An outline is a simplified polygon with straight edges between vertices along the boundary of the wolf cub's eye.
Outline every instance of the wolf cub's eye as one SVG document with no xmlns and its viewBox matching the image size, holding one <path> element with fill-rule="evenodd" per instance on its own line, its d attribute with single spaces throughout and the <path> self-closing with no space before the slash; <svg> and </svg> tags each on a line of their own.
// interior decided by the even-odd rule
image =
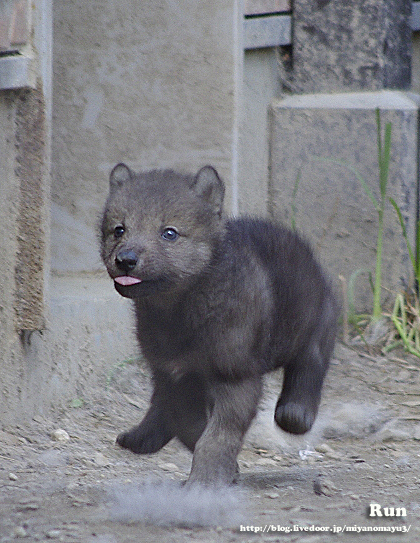
<svg viewBox="0 0 420 543">
<path fill-rule="evenodd" d="M 123 236 L 125 232 L 125 227 L 122 225 L 117 225 L 114 229 L 114 236 L 115 238 L 119 238 Z"/>
<path fill-rule="evenodd" d="M 174 241 L 179 237 L 179 233 L 177 232 L 175 228 L 167 227 L 169 228 L 165 228 L 161 235 L 162 238 L 167 241 Z"/>
</svg>

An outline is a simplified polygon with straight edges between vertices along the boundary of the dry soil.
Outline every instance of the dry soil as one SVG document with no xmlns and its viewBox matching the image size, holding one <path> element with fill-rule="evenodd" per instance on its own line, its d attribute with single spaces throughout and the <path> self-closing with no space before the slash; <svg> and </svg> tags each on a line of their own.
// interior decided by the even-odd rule
<svg viewBox="0 0 420 543">
<path fill-rule="evenodd" d="M 94 390 L 87 390 L 67 406 L 35 418 L 29 425 L 1 428 L 0 437 L 0 542 L 23 541 L 53 541 L 93 543 L 170 542 L 297 542 L 311 543 L 328 541 L 399 542 L 420 542 L 420 360 L 401 352 L 386 357 L 338 344 L 325 387 L 322 404 L 317 422 L 310 434 L 299 439 L 288 436 L 275 428 L 272 421 L 275 399 L 280 388 L 281 374 L 268 377 L 261 411 L 248 435 L 239 459 L 241 475 L 238 485 L 223 491 L 199 490 L 189 493 L 179 485 L 189 474 L 191 455 L 175 439 L 156 455 L 137 456 L 114 445 L 117 433 L 138 422 L 147 407 L 150 391 L 149 377 L 143 364 L 130 360 L 109 370 Z M 371 504 L 384 516 L 369 516 Z"/>
</svg>

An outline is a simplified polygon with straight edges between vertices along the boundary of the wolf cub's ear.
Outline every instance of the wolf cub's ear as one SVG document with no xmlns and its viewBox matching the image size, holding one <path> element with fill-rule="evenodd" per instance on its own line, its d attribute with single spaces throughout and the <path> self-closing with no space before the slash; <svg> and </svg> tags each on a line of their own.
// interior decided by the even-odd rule
<svg viewBox="0 0 420 543">
<path fill-rule="evenodd" d="M 211 206 L 213 211 L 220 216 L 222 212 L 224 195 L 225 190 L 223 181 L 222 181 L 217 172 L 212 166 L 205 166 L 199 170 L 191 187 L 194 192 Z"/>
<path fill-rule="evenodd" d="M 120 163 L 115 166 L 111 172 L 110 177 L 110 185 L 111 191 L 121 186 L 126 182 L 131 179 L 132 173 L 128 166 L 127 167 L 124 163 Z"/>
</svg>

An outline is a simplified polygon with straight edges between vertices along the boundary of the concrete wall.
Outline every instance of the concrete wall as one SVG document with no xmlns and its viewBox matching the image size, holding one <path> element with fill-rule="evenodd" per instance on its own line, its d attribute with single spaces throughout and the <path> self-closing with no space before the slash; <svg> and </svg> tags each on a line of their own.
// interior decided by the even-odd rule
<svg viewBox="0 0 420 543">
<path fill-rule="evenodd" d="M 1 220 L 6 227 L 0 239 L 0 262 L 5 272 L 0 282 L 1 421 L 7 424 L 63 404 L 76 397 L 85 395 L 92 384 L 104 385 L 115 364 L 137 353 L 130 302 L 117 295 L 100 262 L 96 226 L 107 194 L 109 171 L 117 161 L 125 161 L 135 169 L 172 167 L 191 171 L 211 162 L 227 181 L 227 205 L 230 211 L 238 210 L 238 162 L 239 104 L 242 75 L 242 49 L 240 43 L 241 10 L 239 2 L 220 0 L 212 3 L 153 1 L 139 3 L 133 0 L 116 1 L 107 3 L 63 0 L 56 2 L 37 0 L 31 13 L 31 43 L 25 45 L 37 88 L 0 92 Z M 52 15 L 54 46 L 52 50 Z"/>
<path fill-rule="evenodd" d="M 406 89 L 410 88 L 411 64 L 411 31 L 409 20 L 411 9 L 411 0 L 362 0 L 342 1 L 294 0 L 293 5 L 294 22 L 293 39 L 293 69 L 290 79 L 291 86 L 299 93 L 322 93 L 388 89 Z"/>
<path fill-rule="evenodd" d="M 282 71 L 284 86 L 295 94 L 274 103 L 272 131 L 270 139 L 270 207 L 273 214 L 289 221 L 293 204 L 299 211 L 298 226 L 317 248 L 328 269 L 336 281 L 340 273 L 349 281 L 354 271 L 361 270 L 374 273 L 376 256 L 377 213 L 356 178 L 344 167 L 314 161 L 313 156 L 343 160 L 358 170 L 378 198 L 378 175 L 375 108 L 380 107 L 384 123 L 388 119 L 393 125 L 389 195 L 393 196 L 401 208 L 412 245 L 418 212 L 418 108 L 420 97 L 401 93 L 411 87 L 412 49 L 410 20 L 411 0 L 356 0 L 350 4 L 344 0 L 333 2 L 318 2 L 314 0 L 295 0 L 293 4 L 293 43 L 291 53 Z M 387 206 L 384 246 L 383 286 L 397 290 L 409 284 L 410 268 L 408 255 L 395 212 Z M 370 311 L 372 303 L 369 282 L 366 278 L 361 288 L 357 283 L 356 311 Z M 299 191 L 294 195 L 295 184 L 300 171 Z M 399 89 L 396 93 L 385 93 L 389 89 Z"/>
<path fill-rule="evenodd" d="M 149 0 L 141 3 L 141 10 L 137 0 L 109 1 L 105 10 L 102 1 L 60 0 L 54 3 L 54 98 L 52 211 L 53 215 L 52 268 L 57 273 L 92 272 L 102 269 L 97 250 L 96 223 L 108 189 L 108 174 L 117 162 L 124 161 L 135 170 L 171 167 L 191 172 L 208 163 L 215 166 L 227 182 L 227 207 L 232 210 L 237 209 L 237 122 L 241 64 L 238 30 L 241 21 L 235 1 L 218 0 L 210 3 L 189 0 L 181 4 L 163 0 Z"/>
</svg>

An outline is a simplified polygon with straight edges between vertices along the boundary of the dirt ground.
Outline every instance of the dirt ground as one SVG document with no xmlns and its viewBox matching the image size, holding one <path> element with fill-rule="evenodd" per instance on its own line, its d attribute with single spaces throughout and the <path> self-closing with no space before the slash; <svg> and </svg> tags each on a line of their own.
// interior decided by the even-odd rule
<svg viewBox="0 0 420 543">
<path fill-rule="evenodd" d="M 147 406 L 150 391 L 148 376 L 144 367 L 129 360 L 110 369 L 96 388 L 73 400 L 67 407 L 44 417 L 37 417 L 27 426 L 1 428 L 0 437 L 0 543 L 17 540 L 99 543 L 160 542 L 243 542 L 254 541 L 311 543 L 329 541 L 420 542 L 420 360 L 400 352 L 384 357 L 338 344 L 325 387 L 323 401 L 315 428 L 303 438 L 291 438 L 275 428 L 272 422 L 275 396 L 280 389 L 279 376 L 269 377 L 261 411 L 248 435 L 239 459 L 241 478 L 236 486 L 225 491 L 197 491 L 189 494 L 178 485 L 189 473 L 192 455 L 174 440 L 156 455 L 137 456 L 114 445 L 117 433 L 139 421 Z M 369 517 L 370 504 L 376 504 L 374 510 L 384 516 Z"/>
</svg>

